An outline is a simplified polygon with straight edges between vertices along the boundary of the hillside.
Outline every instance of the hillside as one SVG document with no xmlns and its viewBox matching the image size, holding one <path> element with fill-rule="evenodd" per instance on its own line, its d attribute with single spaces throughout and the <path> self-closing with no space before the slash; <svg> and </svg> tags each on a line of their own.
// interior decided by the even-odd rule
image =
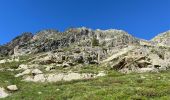
<svg viewBox="0 0 170 100">
<path fill-rule="evenodd" d="M 9 99 L 24 99 L 29 100 L 28 98 L 32 99 L 47 100 L 69 99 L 78 100 L 82 99 L 101 100 L 105 99 L 107 100 L 112 98 L 116 100 L 119 99 L 123 100 L 129 98 L 130 100 L 157 99 L 165 99 L 170 98 L 168 88 L 170 84 L 168 83 L 169 79 L 170 57 L 170 52 L 169 43 L 170 37 L 169 32 L 162 33 L 150 41 L 139 39 L 122 30 L 111 29 L 107 30 L 99 30 L 101 29 L 93 30 L 88 28 L 83 27 L 79 28 L 70 28 L 64 32 L 60 32 L 56 30 L 42 30 L 34 34 L 27 32 L 17 37 L 10 42 L 0 47 L 0 75 L 2 76 L 0 79 L 0 98 Z"/>
</svg>

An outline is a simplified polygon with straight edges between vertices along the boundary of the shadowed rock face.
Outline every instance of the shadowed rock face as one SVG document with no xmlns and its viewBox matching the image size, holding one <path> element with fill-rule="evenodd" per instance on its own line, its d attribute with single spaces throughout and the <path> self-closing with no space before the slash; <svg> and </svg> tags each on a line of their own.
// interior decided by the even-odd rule
<svg viewBox="0 0 170 100">
<path fill-rule="evenodd" d="M 9 48 L 6 46 L 0 46 L 0 56 L 7 56 L 9 51 Z"/>
<path fill-rule="evenodd" d="M 14 47 L 19 45 L 23 45 L 27 43 L 29 42 L 27 41 L 30 41 L 32 39 L 33 35 L 32 33 L 23 33 L 23 34 L 13 39 L 12 41 L 7 44 L 7 45 L 10 49 L 14 48 Z"/>
<path fill-rule="evenodd" d="M 8 43 L 3 46 L 0 46 L 0 54 L 4 56 L 8 55 L 12 55 L 14 52 L 14 48 L 17 46 L 21 46 L 26 44 L 32 39 L 33 35 L 32 33 L 23 33 L 22 35 L 18 36 L 12 40 L 12 41 Z"/>
</svg>

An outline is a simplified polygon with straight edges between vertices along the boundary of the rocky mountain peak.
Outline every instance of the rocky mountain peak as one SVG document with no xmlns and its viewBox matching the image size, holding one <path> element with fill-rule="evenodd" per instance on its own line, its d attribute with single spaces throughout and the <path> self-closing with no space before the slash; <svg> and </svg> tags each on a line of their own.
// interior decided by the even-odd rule
<svg viewBox="0 0 170 100">
<path fill-rule="evenodd" d="M 48 30 L 42 30 L 36 33 L 36 35 L 34 35 L 33 40 L 39 40 L 52 37 L 54 35 L 59 33 L 59 31 L 51 29 L 46 29 Z"/>
<path fill-rule="evenodd" d="M 13 48 L 18 45 L 21 45 L 26 43 L 30 40 L 32 39 L 33 35 L 32 33 L 26 32 L 24 33 L 23 33 L 19 36 L 18 36 L 12 40 L 12 41 L 7 44 L 9 48 Z"/>
<path fill-rule="evenodd" d="M 170 30 L 162 33 L 161 33 L 155 37 L 150 41 L 153 41 L 155 42 L 159 45 L 166 46 L 170 46 Z"/>
<path fill-rule="evenodd" d="M 139 40 L 126 32 L 122 30 L 111 29 L 107 30 L 101 30 L 97 29 L 95 32 L 97 36 L 97 37 L 101 43 L 103 43 L 110 47 L 112 47 L 123 46 L 133 44 L 131 45 L 135 44 L 139 44 Z"/>
<path fill-rule="evenodd" d="M 33 34 L 29 32 L 25 32 L 23 33 L 19 36 L 18 36 L 15 38 L 10 42 L 2 46 L 0 46 L 0 54 L 1 56 L 6 55 L 12 55 L 14 52 L 14 48 L 17 46 L 25 45 L 26 44 L 32 39 L 33 35 Z"/>
</svg>

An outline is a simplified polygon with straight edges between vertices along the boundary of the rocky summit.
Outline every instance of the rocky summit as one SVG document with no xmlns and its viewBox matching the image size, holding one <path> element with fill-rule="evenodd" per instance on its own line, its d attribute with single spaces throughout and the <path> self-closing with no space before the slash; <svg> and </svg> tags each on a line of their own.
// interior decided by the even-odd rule
<svg viewBox="0 0 170 100">
<path fill-rule="evenodd" d="M 114 71 L 125 74 L 136 73 L 159 73 L 170 69 L 170 31 L 165 32 L 160 34 L 151 40 L 149 41 L 141 39 L 134 37 L 126 32 L 122 30 L 111 29 L 107 30 L 99 30 L 101 29 L 94 30 L 84 27 L 79 28 L 71 28 L 63 32 L 55 30 L 43 30 L 38 32 L 33 35 L 33 33 L 26 32 L 19 36 L 14 39 L 10 42 L 1 46 L 0 47 L 0 71 L 3 73 L 10 72 L 11 77 L 21 80 L 25 85 L 29 82 L 38 83 L 48 83 L 65 82 L 79 80 L 90 80 L 97 79 L 100 77 L 105 77 L 110 75 L 109 73 Z M 9 89 L 14 92 L 19 92 L 22 87 L 14 82 L 15 83 L 8 84 L 7 91 L 0 85 L 2 88 L 0 92 L 0 99 L 11 95 L 13 93 L 8 93 Z M 39 90 L 39 95 L 43 93 Z M 57 89 L 58 92 L 61 89 Z M 10 85 L 15 84 L 17 85 Z M 15 86 L 18 85 L 19 87 Z"/>
</svg>

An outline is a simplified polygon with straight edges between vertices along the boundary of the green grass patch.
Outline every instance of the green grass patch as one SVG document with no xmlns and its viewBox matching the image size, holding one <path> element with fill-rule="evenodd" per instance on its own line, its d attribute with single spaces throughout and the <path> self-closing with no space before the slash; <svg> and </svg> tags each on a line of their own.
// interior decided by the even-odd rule
<svg viewBox="0 0 170 100">
<path fill-rule="evenodd" d="M 3 100 L 169 100 L 170 98 L 170 71 L 159 73 L 149 73 L 137 74 L 135 73 L 131 74 L 127 74 L 127 75 L 119 73 L 115 71 L 109 71 L 107 76 L 89 80 L 79 80 L 67 82 L 47 83 L 38 83 L 24 82 L 19 78 L 14 78 L 15 72 L 0 72 L 0 87 L 5 87 L 12 84 L 16 84 L 18 86 L 19 90 L 15 92 L 14 92 L 8 97 Z"/>
</svg>

